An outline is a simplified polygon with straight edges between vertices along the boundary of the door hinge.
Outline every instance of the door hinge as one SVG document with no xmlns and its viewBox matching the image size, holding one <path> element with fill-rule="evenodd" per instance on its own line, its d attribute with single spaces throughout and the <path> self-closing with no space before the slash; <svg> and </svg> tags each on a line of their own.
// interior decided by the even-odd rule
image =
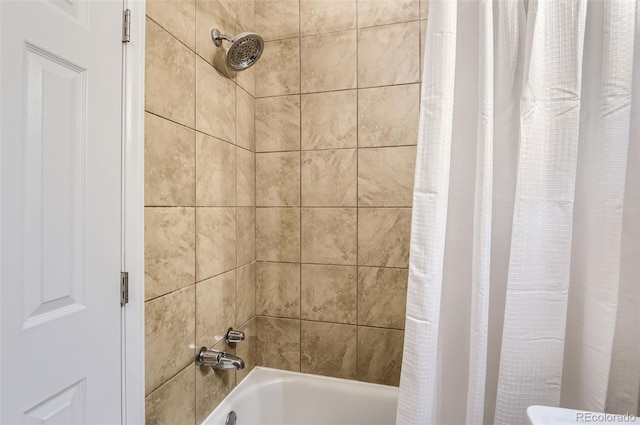
<svg viewBox="0 0 640 425">
<path fill-rule="evenodd" d="M 123 11 L 123 17 L 122 38 L 122 42 L 130 42 L 130 38 L 131 34 L 130 35 L 131 27 L 131 9 L 127 9 Z"/>
<path fill-rule="evenodd" d="M 129 300 L 129 292 L 128 294 L 129 287 L 129 283 L 128 272 L 121 272 L 121 276 L 120 289 L 121 297 L 120 302 L 121 306 L 123 306 L 127 304 Z"/>
</svg>

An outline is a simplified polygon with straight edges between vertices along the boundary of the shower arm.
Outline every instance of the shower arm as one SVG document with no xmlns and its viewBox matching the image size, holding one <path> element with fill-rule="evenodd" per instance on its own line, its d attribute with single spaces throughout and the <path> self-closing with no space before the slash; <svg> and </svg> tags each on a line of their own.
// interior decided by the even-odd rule
<svg viewBox="0 0 640 425">
<path fill-rule="evenodd" d="M 225 40 L 229 42 L 233 42 L 232 38 L 225 34 L 221 34 L 219 30 L 217 29 L 212 29 L 211 32 L 211 36 L 213 41 L 216 46 L 220 47 L 222 44 L 222 40 Z"/>
</svg>

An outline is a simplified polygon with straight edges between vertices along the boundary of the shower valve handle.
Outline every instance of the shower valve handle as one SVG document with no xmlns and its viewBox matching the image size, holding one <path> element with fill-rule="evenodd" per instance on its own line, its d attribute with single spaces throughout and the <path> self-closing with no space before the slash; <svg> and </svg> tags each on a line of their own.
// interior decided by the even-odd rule
<svg viewBox="0 0 640 425">
<path fill-rule="evenodd" d="M 230 327 L 227 331 L 225 335 L 225 342 L 229 344 L 232 343 L 237 343 L 242 341 L 246 338 L 244 332 L 236 330 Z"/>
</svg>

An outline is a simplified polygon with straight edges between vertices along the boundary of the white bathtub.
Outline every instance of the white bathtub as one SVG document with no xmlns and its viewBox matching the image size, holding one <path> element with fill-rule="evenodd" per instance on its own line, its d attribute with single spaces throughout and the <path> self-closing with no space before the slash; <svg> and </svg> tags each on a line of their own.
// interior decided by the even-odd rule
<svg viewBox="0 0 640 425">
<path fill-rule="evenodd" d="M 398 389 L 394 387 L 278 370 L 257 366 L 220 404 L 203 423 L 203 425 L 224 425 L 228 413 L 235 410 L 237 417 L 236 425 L 395 425 Z"/>
</svg>

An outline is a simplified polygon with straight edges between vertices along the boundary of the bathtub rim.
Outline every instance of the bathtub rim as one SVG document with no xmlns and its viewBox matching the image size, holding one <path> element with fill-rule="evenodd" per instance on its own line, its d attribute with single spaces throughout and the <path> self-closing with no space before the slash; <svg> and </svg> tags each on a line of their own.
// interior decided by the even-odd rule
<svg viewBox="0 0 640 425">
<path fill-rule="evenodd" d="M 307 377 L 318 380 L 359 386 L 369 388 L 377 388 L 386 391 L 398 391 L 399 387 L 395 386 L 368 382 L 345 378 L 334 377 L 309 373 L 292 371 L 279 369 L 263 366 L 255 366 L 227 395 L 223 400 L 230 396 L 250 377 L 255 375 L 259 375 L 257 379 L 263 378 L 260 375 L 269 373 L 278 376 L 278 378 L 267 379 L 259 382 L 271 383 L 284 382 L 288 376 L 290 378 L 297 377 Z"/>
<path fill-rule="evenodd" d="M 387 395 L 392 395 L 397 398 L 399 387 L 381 384 L 359 381 L 352 379 L 340 378 L 308 373 L 283 370 L 262 366 L 255 366 L 220 402 L 207 416 L 201 423 L 201 425 L 211 425 L 215 416 L 223 416 L 219 413 L 228 413 L 227 411 L 219 412 L 225 405 L 225 402 L 230 403 L 235 402 L 234 395 L 244 392 L 254 390 L 262 386 L 268 386 L 288 381 L 293 381 L 303 378 L 310 379 L 315 382 L 336 383 L 342 386 L 346 385 L 360 387 L 364 389 L 381 391 Z M 230 405 L 223 408 L 228 409 Z"/>
</svg>

